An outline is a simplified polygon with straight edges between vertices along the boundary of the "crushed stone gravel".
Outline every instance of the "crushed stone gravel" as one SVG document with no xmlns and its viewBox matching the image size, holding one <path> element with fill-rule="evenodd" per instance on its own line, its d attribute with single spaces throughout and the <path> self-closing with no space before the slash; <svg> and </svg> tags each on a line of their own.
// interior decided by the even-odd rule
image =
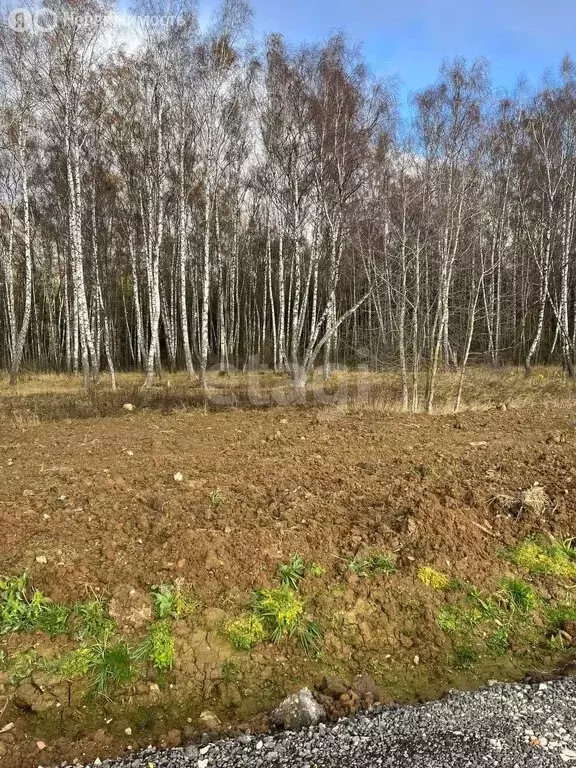
<svg viewBox="0 0 576 768">
<path fill-rule="evenodd" d="M 576 766 L 576 678 L 566 678 L 545 683 L 523 684 L 494 684 L 476 692 L 452 692 L 443 699 L 416 707 L 377 707 L 352 718 L 317 725 L 298 732 L 279 732 L 268 735 L 247 735 L 204 745 L 165 750 L 150 749 L 115 760 L 98 760 L 87 765 L 102 768 L 404 768 L 465 768 L 483 766 L 498 766 L 505 768 Z"/>
</svg>

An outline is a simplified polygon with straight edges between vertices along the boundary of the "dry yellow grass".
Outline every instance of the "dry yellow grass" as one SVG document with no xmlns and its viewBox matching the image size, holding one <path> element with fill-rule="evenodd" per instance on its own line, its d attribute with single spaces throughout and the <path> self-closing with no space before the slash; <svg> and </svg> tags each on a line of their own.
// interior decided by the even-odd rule
<svg viewBox="0 0 576 768">
<path fill-rule="evenodd" d="M 118 392 L 111 392 L 109 375 L 103 372 L 95 390 L 89 393 L 84 392 L 82 376 L 49 374 L 25 374 L 16 387 L 10 387 L 6 375 L 0 377 L 0 409 L 11 414 L 16 425 L 32 424 L 39 419 L 49 418 L 50 401 L 55 409 L 55 417 L 71 416 L 104 415 L 115 411 L 125 402 L 135 402 L 137 406 L 170 410 L 202 406 L 219 409 L 233 406 L 248 407 L 287 405 L 295 402 L 290 377 L 269 372 L 232 373 L 226 376 L 210 372 L 206 394 L 183 372 L 163 375 L 149 392 L 141 392 L 143 374 L 131 372 L 117 375 Z M 460 410 L 486 410 L 496 408 L 517 408 L 536 405 L 573 404 L 576 393 L 576 383 L 567 378 L 558 367 L 538 367 L 528 379 L 521 369 L 509 367 L 495 369 L 488 367 L 470 367 L 466 373 Z M 360 372 L 339 370 L 325 383 L 319 370 L 312 376 L 307 389 L 307 404 L 331 410 L 334 414 L 351 409 L 398 412 L 402 410 L 400 376 L 395 372 Z M 434 409 L 434 413 L 453 413 L 460 374 L 450 371 L 438 373 Z M 424 405 L 424 376 L 420 382 L 420 411 Z"/>
</svg>

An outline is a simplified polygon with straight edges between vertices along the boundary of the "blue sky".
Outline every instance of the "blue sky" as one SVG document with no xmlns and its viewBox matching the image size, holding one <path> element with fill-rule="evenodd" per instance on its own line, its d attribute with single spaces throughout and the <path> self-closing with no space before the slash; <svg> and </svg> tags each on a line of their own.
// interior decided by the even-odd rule
<svg viewBox="0 0 576 768">
<path fill-rule="evenodd" d="M 482 56 L 490 62 L 493 83 L 511 90 L 521 74 L 533 85 L 537 85 L 545 69 L 556 69 L 565 53 L 570 53 L 576 60 L 576 0 L 248 0 L 254 11 L 254 30 L 257 39 L 270 32 L 280 32 L 292 43 L 321 41 L 336 31 L 344 31 L 352 42 L 361 43 L 370 68 L 378 76 L 399 78 L 401 97 L 405 100 L 410 93 L 434 82 L 442 59 L 463 56 L 470 60 Z M 219 0 L 198 0 L 201 17 L 208 18 Z M 117 0 L 120 9 L 140 8 L 139 0 Z M 0 0 L 0 9 L 27 5 L 21 0 Z M 171 0 L 156 0 L 159 6 L 171 7 Z M 39 5 L 42 0 L 31 0 Z"/>
<path fill-rule="evenodd" d="M 557 67 L 564 54 L 569 53 L 576 59 L 576 0 L 437 0 L 283 0 L 251 0 L 256 33 L 279 31 L 293 42 L 310 42 L 326 38 L 331 32 L 342 30 L 354 41 L 362 42 L 365 55 L 372 70 L 380 76 L 397 75 L 402 85 L 401 92 L 405 95 L 434 82 L 443 58 L 459 55 L 471 59 L 483 57 L 489 60 L 494 84 L 508 89 L 513 88 L 519 75 L 525 75 L 533 85 L 537 84 L 544 70 Z"/>
</svg>

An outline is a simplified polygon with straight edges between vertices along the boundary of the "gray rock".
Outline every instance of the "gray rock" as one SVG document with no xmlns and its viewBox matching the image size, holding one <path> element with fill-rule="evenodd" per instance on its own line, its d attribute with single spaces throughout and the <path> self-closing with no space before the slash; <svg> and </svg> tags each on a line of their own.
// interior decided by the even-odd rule
<svg viewBox="0 0 576 768">
<path fill-rule="evenodd" d="M 288 697 L 273 711 L 270 717 L 272 723 L 291 731 L 296 731 L 312 725 L 316 725 L 326 717 L 326 712 L 322 706 L 315 700 L 309 688 L 305 688 L 298 692 Z"/>
</svg>

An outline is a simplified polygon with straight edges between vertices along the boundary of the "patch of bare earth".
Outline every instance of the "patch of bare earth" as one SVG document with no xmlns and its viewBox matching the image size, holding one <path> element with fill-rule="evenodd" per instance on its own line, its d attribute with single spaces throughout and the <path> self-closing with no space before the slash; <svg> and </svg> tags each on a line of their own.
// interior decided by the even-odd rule
<svg viewBox="0 0 576 768">
<path fill-rule="evenodd" d="M 177 666 L 163 688 L 153 678 L 130 685 L 110 701 L 84 702 L 75 683 L 51 690 L 49 682 L 32 681 L 31 700 L 45 700 L 36 708 L 0 677 L 0 725 L 14 723 L 0 738 L 2 766 L 24 766 L 119 752 L 155 741 L 176 742 L 203 730 L 200 712 L 215 711 L 224 725 L 247 722 L 288 691 L 333 672 L 346 677 L 368 671 L 391 700 L 416 700 L 436 695 L 454 685 L 473 686 L 492 676 L 521 677 L 529 663 L 528 655 L 492 662 L 491 667 L 466 672 L 453 670 L 446 662 L 451 642 L 436 621 L 441 600 L 414 577 L 423 563 L 490 589 L 508 569 L 499 551 L 534 532 L 547 531 L 561 538 L 575 532 L 576 430 L 564 408 L 471 412 L 456 416 L 428 416 L 288 408 L 204 413 L 196 410 L 165 414 L 138 411 L 100 419 L 45 421 L 17 427 L 6 421 L 0 440 L 0 573 L 30 572 L 33 584 L 55 600 L 73 602 L 95 593 L 107 594 L 120 626 L 137 638 L 149 616 L 149 587 L 181 579 L 192 588 L 203 608 L 175 626 Z M 303 585 L 309 609 L 324 630 L 323 655 L 313 659 L 294 643 L 258 646 L 250 652 L 235 651 L 221 634 L 221 624 L 246 608 L 252 588 L 275 585 L 278 564 L 295 552 L 325 568 L 324 575 Z M 347 570 L 349 559 L 373 551 L 393 553 L 398 569 L 395 575 L 364 580 Z M 523 507 L 516 513 L 497 502 L 503 497 L 514 498 L 538 482 L 550 500 L 542 513 Z M 4 639 L 0 646 L 10 652 L 45 644 L 45 638 L 20 635 Z M 210 493 L 220 490 L 220 504 L 212 503 Z"/>
</svg>

